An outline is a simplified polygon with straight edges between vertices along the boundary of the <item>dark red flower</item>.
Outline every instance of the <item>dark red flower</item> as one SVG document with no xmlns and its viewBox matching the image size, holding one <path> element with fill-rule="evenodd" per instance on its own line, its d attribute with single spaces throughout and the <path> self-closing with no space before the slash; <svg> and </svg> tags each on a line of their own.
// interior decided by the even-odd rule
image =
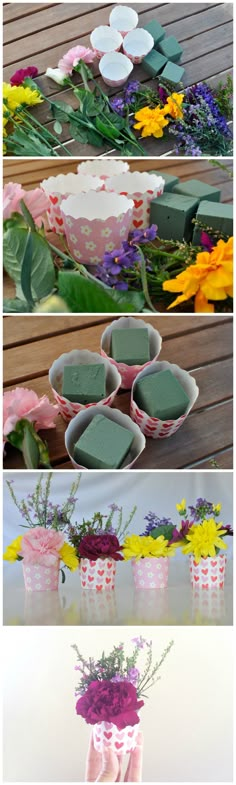
<svg viewBox="0 0 236 785">
<path fill-rule="evenodd" d="M 79 545 L 79 556 L 85 558 L 95 560 L 99 558 L 108 557 L 112 558 L 117 561 L 118 560 L 122 560 L 123 556 L 118 552 L 121 547 L 119 543 L 118 539 L 115 535 L 106 533 L 108 534 L 92 535 L 87 535 L 83 537 Z"/>
<path fill-rule="evenodd" d="M 29 67 L 22 69 L 18 69 L 13 75 L 10 79 L 10 84 L 13 86 L 20 86 L 24 81 L 26 77 L 34 78 L 38 75 L 38 71 L 37 67 L 33 66 L 29 66 Z"/>
<path fill-rule="evenodd" d="M 79 698 L 76 704 L 76 713 L 82 716 L 88 724 L 95 724 L 104 721 L 114 723 L 120 731 L 128 725 L 133 726 L 140 722 L 137 712 L 144 704 L 144 700 L 138 700 L 136 688 L 130 683 L 126 681 L 118 682 L 113 682 L 109 680 L 93 681 L 92 680 L 83 696 Z"/>
</svg>

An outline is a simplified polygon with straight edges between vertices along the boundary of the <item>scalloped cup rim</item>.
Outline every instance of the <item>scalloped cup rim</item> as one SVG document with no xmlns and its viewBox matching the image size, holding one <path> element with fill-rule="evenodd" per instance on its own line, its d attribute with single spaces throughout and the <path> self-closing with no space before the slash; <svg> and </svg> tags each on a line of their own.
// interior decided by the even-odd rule
<svg viewBox="0 0 236 785">
<path fill-rule="evenodd" d="M 54 374 L 56 374 L 57 368 L 59 365 L 63 367 L 66 365 L 70 365 L 70 362 L 64 362 L 65 359 L 69 360 L 69 358 L 73 359 L 78 353 L 86 358 L 89 354 L 96 362 L 105 366 L 106 378 L 106 384 L 109 371 L 114 377 L 114 386 L 112 383 L 112 388 L 109 392 L 106 388 L 106 393 L 105 398 L 98 402 L 102 405 L 102 400 L 105 400 L 120 388 L 122 379 L 118 369 L 109 362 L 109 359 L 107 359 L 97 352 L 93 352 L 84 349 L 78 350 L 74 349 L 67 353 L 64 353 L 54 360 L 49 370 L 49 382 L 52 389 L 61 398 L 63 403 L 68 404 L 73 403 L 63 395 L 61 391 L 58 389 L 58 385 L 54 378 Z M 89 405 L 90 408 L 92 404 L 80 404 L 78 401 L 78 405 L 82 408 L 86 409 Z M 75 362 L 75 365 L 87 365 L 91 363 L 85 362 Z M 96 402 L 93 402 L 92 406 L 96 406 Z"/>
<path fill-rule="evenodd" d="M 111 218 L 118 218 L 130 210 L 132 211 L 134 206 L 133 200 L 125 196 L 113 192 L 99 191 L 90 191 L 84 194 L 71 195 L 64 200 L 61 206 L 61 210 L 64 216 L 73 218 L 75 220 L 85 220 L 91 222 L 98 220 L 105 221 Z"/>
<path fill-rule="evenodd" d="M 97 175 L 92 177 L 92 175 L 80 173 L 81 172 L 74 173 L 70 172 L 65 174 L 61 173 L 55 176 L 51 176 L 45 179 L 40 183 L 40 187 L 49 195 L 53 193 L 58 194 L 62 196 L 66 195 L 75 195 L 78 193 L 88 192 L 90 190 L 98 190 L 103 187 L 104 183 Z M 87 186 L 84 192 L 82 187 L 77 188 L 75 187 L 81 185 L 86 185 L 85 181 L 87 178 Z"/>
</svg>

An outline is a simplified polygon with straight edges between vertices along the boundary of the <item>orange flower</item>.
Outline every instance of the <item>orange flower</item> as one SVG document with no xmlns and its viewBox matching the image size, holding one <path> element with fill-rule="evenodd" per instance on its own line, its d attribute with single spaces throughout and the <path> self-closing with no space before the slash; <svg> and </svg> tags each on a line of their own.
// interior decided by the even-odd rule
<svg viewBox="0 0 236 785">
<path fill-rule="evenodd" d="M 169 120 L 165 118 L 165 110 L 158 106 L 153 109 L 147 106 L 135 112 L 135 120 L 139 121 L 133 126 L 137 130 L 141 130 L 141 136 L 144 137 L 153 136 L 159 138 L 163 136 L 163 128 L 169 124 Z"/>
<path fill-rule="evenodd" d="M 194 308 L 195 312 L 214 312 L 214 305 L 208 302 L 208 300 L 225 300 L 228 296 L 233 297 L 233 237 L 226 242 L 219 240 L 216 246 L 212 249 L 211 253 L 204 251 L 197 254 L 196 262 L 188 267 L 173 280 L 168 280 L 163 283 L 163 290 L 171 292 L 182 292 L 168 308 L 172 308 L 194 296 Z"/>
</svg>

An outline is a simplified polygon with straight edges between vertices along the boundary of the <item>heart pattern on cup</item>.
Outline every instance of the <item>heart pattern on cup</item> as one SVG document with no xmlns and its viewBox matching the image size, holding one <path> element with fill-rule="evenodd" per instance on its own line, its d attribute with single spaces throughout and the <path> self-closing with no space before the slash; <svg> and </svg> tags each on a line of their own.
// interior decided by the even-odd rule
<svg viewBox="0 0 236 785">
<path fill-rule="evenodd" d="M 100 592 L 103 590 L 107 590 L 114 589 L 115 582 L 116 566 L 115 560 L 106 558 L 104 559 L 99 558 L 96 561 L 82 558 L 79 567 L 82 587 L 94 590 Z"/>
<path fill-rule="evenodd" d="M 125 754 L 132 751 L 135 748 L 139 731 L 139 723 L 132 727 L 133 726 L 127 726 L 120 731 L 115 724 L 104 721 L 93 726 L 93 740 L 96 751 L 101 752 L 104 747 L 108 748 L 108 747 L 119 754 Z"/>
<path fill-rule="evenodd" d="M 191 554 L 189 558 L 190 574 L 190 578 L 192 586 L 197 585 L 203 589 L 215 587 L 223 588 L 226 563 L 226 555 L 220 552 L 213 560 L 211 557 L 201 559 L 199 563 L 197 563 Z"/>
</svg>

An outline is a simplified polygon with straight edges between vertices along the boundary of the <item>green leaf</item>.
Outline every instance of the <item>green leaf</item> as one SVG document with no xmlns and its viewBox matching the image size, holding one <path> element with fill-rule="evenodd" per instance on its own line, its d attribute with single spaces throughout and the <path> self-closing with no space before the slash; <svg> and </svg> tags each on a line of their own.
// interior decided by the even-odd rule
<svg viewBox="0 0 236 785">
<path fill-rule="evenodd" d="M 47 242 L 38 232 L 31 232 L 32 244 L 31 288 L 33 300 L 40 300 L 50 294 L 53 290 L 55 283 L 55 271 L 52 256 Z M 3 242 L 3 259 L 4 267 L 6 271 L 16 284 L 17 297 L 23 300 L 21 286 L 21 273 L 22 267 L 28 235 L 28 230 L 25 228 L 18 227 L 14 228 L 10 228 L 4 233 Z"/>
<path fill-rule="evenodd" d="M 64 584 L 66 579 L 65 573 L 63 569 L 61 568 L 60 568 L 62 579 L 62 584 Z"/>
<path fill-rule="evenodd" d="M 165 524 L 167 525 L 162 525 L 155 527 L 157 528 L 152 529 L 151 533 L 150 533 L 153 538 L 156 539 L 160 536 L 163 535 L 165 539 L 169 541 L 172 537 L 173 531 L 175 527 L 173 524 Z"/>
<path fill-rule="evenodd" d="M 35 431 L 34 424 L 23 418 L 16 423 L 15 428 L 8 436 L 8 441 L 16 448 L 23 453 L 25 460 L 31 462 L 36 462 L 36 451 L 32 443 L 32 438 L 35 442 L 38 450 L 38 465 L 33 467 L 36 468 L 40 465 L 46 468 L 50 468 L 48 449 L 46 444 Z M 27 468 L 32 468 L 32 466 L 27 466 Z M 25 436 L 27 432 L 29 436 Z"/>
<path fill-rule="evenodd" d="M 29 308 L 28 303 L 16 298 L 14 299 L 3 299 L 3 312 L 6 313 L 27 313 L 29 312 Z"/>
<path fill-rule="evenodd" d="M 69 129 L 69 131 L 74 140 L 77 141 L 82 144 L 86 144 L 88 141 L 88 136 L 87 129 L 80 126 L 76 123 L 74 122 L 70 122 Z"/>
<path fill-rule="evenodd" d="M 95 122 L 96 128 L 101 132 L 102 132 L 106 139 L 107 138 L 112 140 L 115 139 L 119 139 L 120 135 L 120 133 L 118 129 L 114 126 L 106 125 L 106 123 L 101 120 L 100 117 L 96 117 Z"/>
<path fill-rule="evenodd" d="M 73 108 L 70 105 L 63 101 L 56 101 L 52 103 L 51 107 L 51 111 L 54 119 L 58 120 L 60 122 L 69 122 L 70 118 L 69 116 L 74 112 Z"/>
<path fill-rule="evenodd" d="M 24 129 L 19 126 L 7 139 L 7 148 L 8 152 L 12 151 L 18 156 L 34 156 L 45 157 L 54 156 L 54 152 L 52 148 L 48 145 L 43 143 L 34 132 L 24 131 Z"/>
<path fill-rule="evenodd" d="M 87 312 L 96 313 L 116 313 L 133 312 L 136 310 L 137 302 L 141 303 L 142 295 L 138 293 L 134 293 L 135 297 L 125 293 L 105 287 L 97 282 L 86 278 L 77 272 L 72 272 L 60 271 L 58 277 L 59 295 L 64 299 L 72 313 L 83 313 Z"/>
<path fill-rule="evenodd" d="M 96 147 L 102 148 L 104 145 L 104 139 L 95 131 L 97 130 L 89 129 L 88 128 L 87 135 L 87 139 L 88 143 Z"/>
<path fill-rule="evenodd" d="M 37 469 L 39 465 L 40 455 L 38 445 L 30 429 L 25 426 L 24 430 L 24 434 L 22 444 L 22 452 L 26 468 L 31 469 Z"/>
<path fill-rule="evenodd" d="M 35 231 L 36 228 L 35 223 L 33 217 L 27 207 L 23 199 L 20 200 L 21 211 L 26 223 L 32 231 Z"/>
<path fill-rule="evenodd" d="M 32 234 L 29 230 L 25 247 L 24 254 L 21 266 L 21 288 L 25 299 L 29 305 L 29 311 L 34 307 L 34 300 L 32 296 L 31 282 L 32 276 Z"/>
<path fill-rule="evenodd" d="M 60 120 L 56 120 L 53 126 L 53 128 L 56 134 L 59 135 L 61 134 L 63 129 L 62 130 L 62 126 L 60 122 L 58 121 Z"/>
</svg>

